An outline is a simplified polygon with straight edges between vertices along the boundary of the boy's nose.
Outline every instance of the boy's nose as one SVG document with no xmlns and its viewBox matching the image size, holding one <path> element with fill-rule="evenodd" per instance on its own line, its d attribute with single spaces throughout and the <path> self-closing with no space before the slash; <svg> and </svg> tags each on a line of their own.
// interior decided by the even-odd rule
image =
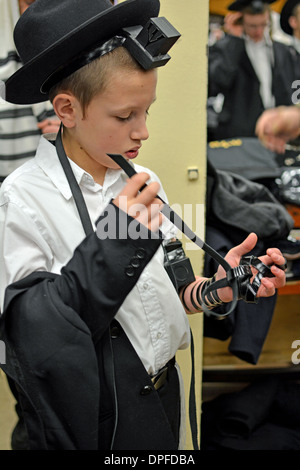
<svg viewBox="0 0 300 470">
<path fill-rule="evenodd" d="M 145 120 L 141 122 L 132 130 L 131 134 L 131 138 L 134 140 L 139 140 L 143 141 L 148 139 L 149 138 L 149 134 L 146 122 Z"/>
</svg>

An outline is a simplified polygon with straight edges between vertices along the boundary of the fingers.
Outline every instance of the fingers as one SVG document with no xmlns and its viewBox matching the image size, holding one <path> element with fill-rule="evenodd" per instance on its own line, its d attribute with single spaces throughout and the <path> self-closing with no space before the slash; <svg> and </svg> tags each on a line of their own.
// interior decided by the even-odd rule
<svg viewBox="0 0 300 470">
<path fill-rule="evenodd" d="M 148 207 L 138 204 L 137 205 L 131 206 L 128 212 L 128 214 L 135 218 L 139 222 L 148 227 L 150 231 L 156 232 L 159 228 L 162 222 L 162 215 L 160 211 L 161 206 L 158 204 L 152 204 Z"/>
<path fill-rule="evenodd" d="M 279 268 L 275 267 L 277 266 L 273 266 L 272 265 L 271 270 L 275 277 L 271 278 L 267 278 L 265 277 L 261 279 L 261 285 L 258 291 L 258 297 L 266 297 L 274 295 L 276 291 L 276 289 L 280 288 L 284 286 L 286 282 L 285 272 Z"/>
<path fill-rule="evenodd" d="M 41 130 L 42 134 L 51 133 L 57 133 L 59 129 L 60 123 L 61 122 L 57 119 L 45 119 L 37 124 L 37 127 Z"/>
<path fill-rule="evenodd" d="M 261 142 L 264 146 L 272 151 L 277 151 L 280 153 L 284 153 L 285 141 L 277 136 L 272 132 L 272 125 L 273 121 L 272 112 L 267 112 L 262 115 L 257 122 L 255 132 L 257 136 Z"/>
<path fill-rule="evenodd" d="M 224 30 L 228 33 L 232 35 L 239 36 L 241 36 L 243 32 L 243 27 L 240 21 L 242 17 L 242 16 L 241 12 L 236 12 L 234 13 L 229 13 L 225 16 L 224 23 Z"/>
<path fill-rule="evenodd" d="M 257 235 L 254 233 L 250 233 L 244 241 L 239 245 L 238 245 L 231 249 L 229 253 L 239 258 L 248 253 L 254 248 L 257 242 Z"/>
<path fill-rule="evenodd" d="M 266 255 L 258 257 L 264 264 L 269 265 L 275 264 L 276 265 L 280 266 L 284 266 L 286 262 L 286 261 L 280 250 L 277 248 L 269 248 Z"/>
<path fill-rule="evenodd" d="M 270 265 L 274 263 L 270 268 L 272 273 L 275 277 L 269 278 L 265 277 L 261 279 L 261 285 L 258 291 L 258 297 L 268 297 L 274 295 L 277 289 L 282 287 L 285 285 L 286 281 L 285 271 L 275 265 L 284 266 L 286 261 L 279 249 L 275 248 L 271 248 L 267 250 L 267 255 L 260 257 L 261 261 L 265 264 Z"/>
<path fill-rule="evenodd" d="M 114 202 L 118 207 L 127 213 L 152 231 L 157 231 L 162 223 L 163 216 L 160 212 L 163 204 L 161 200 L 156 197 L 160 187 L 159 183 L 155 182 L 150 183 L 146 186 L 145 186 L 150 176 L 146 173 L 138 173 L 128 180 L 128 182 Z"/>
<path fill-rule="evenodd" d="M 126 197 L 128 205 L 135 204 L 142 204 L 146 206 L 150 204 L 155 200 L 160 187 L 159 183 L 153 182 L 144 187 L 149 179 L 150 178 L 148 174 L 144 172 L 142 172 L 134 175 L 128 180 L 126 185 L 123 189 L 119 195 L 119 197 Z"/>
</svg>

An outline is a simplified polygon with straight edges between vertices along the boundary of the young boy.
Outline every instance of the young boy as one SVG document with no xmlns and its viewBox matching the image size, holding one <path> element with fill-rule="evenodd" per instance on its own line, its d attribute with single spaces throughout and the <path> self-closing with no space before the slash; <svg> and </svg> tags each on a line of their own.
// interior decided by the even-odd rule
<svg viewBox="0 0 300 470">
<path fill-rule="evenodd" d="M 2 275 L 1 287 L 3 302 L 2 333 L 7 349 L 6 373 L 17 383 L 31 449 L 176 449 L 183 446 L 180 377 L 175 360 L 176 351 L 189 345 L 189 323 L 179 297 L 164 267 L 162 238 L 171 239 L 175 236 L 174 226 L 159 214 L 160 202 L 156 196 L 166 197 L 155 174 L 134 164 L 137 174 L 127 183 L 127 176 L 106 154 L 121 154 L 128 160 L 136 159 L 143 141 L 149 138 L 146 123 L 148 111 L 155 98 L 157 75 L 154 67 L 144 70 L 139 63 L 149 59 L 149 53 L 134 42 L 133 59 L 122 36 L 122 28 L 144 25 L 159 12 L 159 0 L 129 0 L 113 7 L 107 0 L 63 0 L 36 0 L 19 21 L 15 31 L 15 40 L 19 51 L 23 49 L 24 67 L 6 83 L 7 100 L 23 102 L 50 98 L 63 127 L 55 142 L 52 137 L 42 138 L 35 158 L 12 174 L 1 188 L 2 234 Z M 101 237 L 95 231 L 106 216 L 112 213 L 123 229 L 134 223 L 141 237 Z M 259 296 L 273 295 L 276 288 L 284 284 L 284 272 L 272 265 L 273 279 L 262 278 Z M 241 256 L 253 248 L 257 237 L 253 234 L 228 254 L 227 259 L 233 267 L 239 264 Z M 201 310 L 199 298 L 189 293 L 190 287 L 204 285 L 200 277 L 187 288 L 184 300 L 189 311 Z M 283 264 L 284 260 L 278 249 L 271 249 L 261 259 L 267 264 Z M 232 300 L 231 287 L 218 290 L 220 300 L 228 302 Z M 217 305 L 220 301 L 216 294 L 207 306 Z M 66 178 L 70 167 L 75 180 Z M 139 212 L 133 210 L 140 203 L 144 209 Z M 216 278 L 225 277 L 220 267 Z M 162 49 L 150 61 L 162 56 Z M 150 176 L 150 185 L 141 189 Z M 24 45 L 29 34 L 31 44 Z M 85 207 L 91 222 L 85 219 Z M 66 161 L 71 165 L 63 169 Z"/>
</svg>

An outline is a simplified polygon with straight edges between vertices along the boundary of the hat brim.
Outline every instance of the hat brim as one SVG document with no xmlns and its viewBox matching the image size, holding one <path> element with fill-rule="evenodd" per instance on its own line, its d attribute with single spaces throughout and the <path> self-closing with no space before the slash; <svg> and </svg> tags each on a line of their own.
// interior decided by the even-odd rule
<svg viewBox="0 0 300 470">
<path fill-rule="evenodd" d="M 108 40 L 116 34 L 123 28 L 138 25 L 144 25 L 152 17 L 158 17 L 160 7 L 159 0 L 128 0 L 108 9 L 84 23 L 37 56 L 24 65 L 14 74 L 8 79 L 5 85 L 5 96 L 2 97 L 10 103 L 19 104 L 32 104 L 48 100 L 48 96 L 40 91 L 41 86 L 50 75 L 58 68 L 77 55 L 93 46 L 99 40 Z"/>
<path fill-rule="evenodd" d="M 280 25 L 282 30 L 287 34 L 291 36 L 293 36 L 293 30 L 291 27 L 289 23 L 289 19 L 292 14 L 293 10 L 296 6 L 298 4 L 300 4 L 300 0 L 294 0 L 292 1 L 288 0 L 283 7 L 281 11 L 280 18 Z"/>
<path fill-rule="evenodd" d="M 248 6 L 248 5 L 243 2 L 242 2 L 239 0 L 238 0 L 234 2 L 227 7 L 229 11 L 241 11 Z M 277 0 L 263 0 L 263 3 L 267 3 L 270 4 L 275 2 Z"/>
</svg>

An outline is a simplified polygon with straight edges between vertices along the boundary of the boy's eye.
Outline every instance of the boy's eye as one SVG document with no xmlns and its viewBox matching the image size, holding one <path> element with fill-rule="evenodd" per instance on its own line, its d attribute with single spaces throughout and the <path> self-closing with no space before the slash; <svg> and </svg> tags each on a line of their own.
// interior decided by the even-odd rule
<svg viewBox="0 0 300 470">
<path fill-rule="evenodd" d="M 116 116 L 117 119 L 122 122 L 126 122 L 130 120 L 133 117 L 134 113 L 131 113 L 127 116 Z M 147 117 L 149 114 L 149 109 L 147 109 L 145 113 Z"/>
<path fill-rule="evenodd" d="M 130 120 L 131 116 L 131 114 L 125 117 L 123 117 L 117 116 L 117 119 L 122 122 L 125 122 Z"/>
</svg>

